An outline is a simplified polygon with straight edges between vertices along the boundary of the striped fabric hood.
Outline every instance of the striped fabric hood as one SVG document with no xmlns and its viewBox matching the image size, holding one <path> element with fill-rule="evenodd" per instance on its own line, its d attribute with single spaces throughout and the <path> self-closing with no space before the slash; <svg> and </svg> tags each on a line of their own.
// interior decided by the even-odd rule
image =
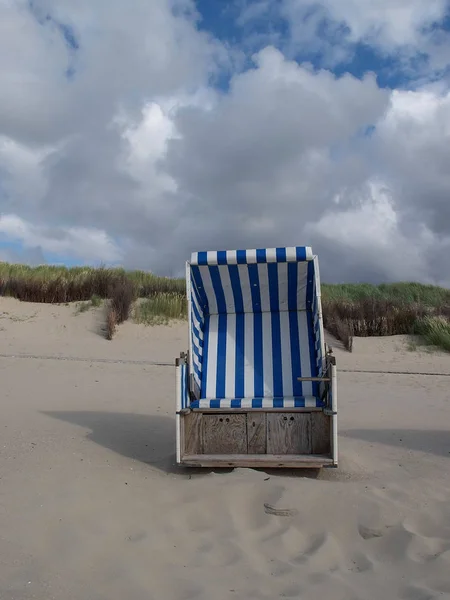
<svg viewBox="0 0 450 600">
<path fill-rule="evenodd" d="M 317 259 L 309 246 L 284 248 L 204 252 L 193 253 L 187 265 L 190 335 L 190 370 L 193 375 L 191 389 L 196 399 L 214 403 L 226 399 L 235 403 L 244 399 L 258 402 L 264 399 L 296 398 L 313 397 L 317 394 L 316 384 L 297 381 L 299 377 L 317 376 L 323 369 L 323 336 L 320 314 L 320 282 Z"/>
</svg>

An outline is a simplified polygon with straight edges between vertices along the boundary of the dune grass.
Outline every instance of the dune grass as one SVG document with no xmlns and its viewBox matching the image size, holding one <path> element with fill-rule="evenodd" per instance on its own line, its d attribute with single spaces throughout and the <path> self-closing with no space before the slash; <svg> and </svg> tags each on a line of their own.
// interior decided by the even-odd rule
<svg viewBox="0 0 450 600">
<path fill-rule="evenodd" d="M 322 284 L 322 296 L 326 301 L 357 302 L 366 300 L 381 301 L 406 304 L 414 304 L 437 308 L 445 306 L 450 307 L 450 290 L 441 287 L 411 282 L 402 282 L 397 283 L 374 285 L 365 283 L 357 284 Z"/>
<path fill-rule="evenodd" d="M 0 295 L 12 296 L 24 301 L 52 303 L 59 303 L 88 301 L 95 295 L 102 299 L 109 298 L 111 285 L 118 281 L 128 280 L 132 286 L 136 297 L 148 297 L 164 293 L 184 293 L 185 289 L 184 280 L 161 277 L 142 271 L 128 271 L 118 268 L 106 268 L 78 267 L 70 268 L 46 265 L 37 267 L 4 263 L 0 263 Z"/>
<path fill-rule="evenodd" d="M 181 320 L 186 318 L 187 312 L 187 307 L 186 294 L 162 293 L 159 295 L 141 300 L 135 307 L 134 316 L 135 322 L 148 325 L 161 324 L 166 324 L 171 320 Z"/>
<path fill-rule="evenodd" d="M 119 268 L 66 267 L 45 265 L 36 267 L 0 262 L 0 296 L 11 296 L 23 301 L 50 303 L 61 303 L 78 302 L 78 312 L 83 312 L 100 305 L 103 300 L 107 300 L 106 309 L 107 338 L 112 339 L 118 325 L 129 318 L 135 299 L 145 298 L 153 308 L 144 308 L 140 318 L 149 321 L 152 310 L 155 317 L 160 310 L 162 319 L 183 317 L 186 313 L 185 280 L 162 277 L 143 271 L 129 271 Z M 176 309 L 171 305 L 184 304 L 184 309 Z"/>
<path fill-rule="evenodd" d="M 24 301 L 55 303 L 80 302 L 79 311 L 85 311 L 106 301 L 107 337 L 112 338 L 119 324 L 128 319 L 132 313 L 135 322 L 149 324 L 166 323 L 172 319 L 185 319 L 187 312 L 185 280 L 157 276 L 144 271 L 127 271 L 120 268 L 64 267 L 47 265 L 36 267 L 0 262 L 0 295 L 12 296 Z M 450 351 L 449 337 L 450 321 L 450 289 L 410 282 L 401 282 L 390 284 L 322 284 L 322 302 L 324 326 L 351 351 L 354 337 L 380 336 L 404 334 L 416 334 L 422 336 L 426 342 Z"/>
<path fill-rule="evenodd" d="M 88 311 L 92 308 L 97 308 L 101 306 L 102 302 L 102 300 L 98 295 L 94 294 L 89 301 L 84 301 L 78 304 L 77 313 L 83 313 Z"/>
<path fill-rule="evenodd" d="M 450 352 L 450 320 L 443 316 L 429 316 L 417 322 L 415 329 L 417 334 L 420 334 L 427 344 L 438 347 Z"/>
<path fill-rule="evenodd" d="M 404 334 L 418 334 L 423 336 L 426 330 L 429 341 L 432 337 L 430 323 L 436 318 L 440 324 L 450 323 L 450 290 L 434 286 L 406 282 L 401 283 L 377 285 L 363 284 L 322 285 L 322 302 L 324 325 L 331 333 L 341 340 L 346 348 L 351 351 L 353 337 L 384 336 Z M 436 341 L 436 345 L 447 350 L 443 334 L 433 336 Z"/>
</svg>

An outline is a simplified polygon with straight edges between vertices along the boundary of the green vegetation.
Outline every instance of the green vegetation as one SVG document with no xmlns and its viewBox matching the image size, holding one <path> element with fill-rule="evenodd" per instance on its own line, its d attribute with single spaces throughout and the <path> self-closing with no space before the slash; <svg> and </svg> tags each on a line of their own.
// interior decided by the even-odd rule
<svg viewBox="0 0 450 600">
<path fill-rule="evenodd" d="M 398 283 L 374 285 L 370 284 L 338 284 L 334 285 L 326 284 L 322 284 L 322 296 L 326 301 L 357 302 L 365 300 L 399 302 L 405 304 L 414 304 L 437 308 L 444 306 L 450 307 L 450 290 L 436 286 L 419 284 L 419 283 L 402 282 Z"/>
<path fill-rule="evenodd" d="M 435 317 L 428 316 L 416 324 L 416 333 L 422 336 L 425 341 L 430 345 L 436 346 L 450 352 L 450 321 L 448 317 L 440 316 L 433 316 Z"/>
<path fill-rule="evenodd" d="M 102 303 L 102 299 L 97 295 L 94 294 L 89 301 L 83 302 L 79 304 L 77 309 L 77 313 L 82 313 L 87 311 L 91 309 L 92 308 L 96 308 L 100 307 Z"/>
<path fill-rule="evenodd" d="M 134 319 L 137 323 L 141 323 L 149 325 L 158 324 L 166 324 L 172 319 L 186 319 L 187 309 L 186 295 L 166 293 L 162 293 L 151 298 L 144 299 L 140 302 L 136 304 L 134 314 Z"/>
<path fill-rule="evenodd" d="M 25 265 L 0 263 L 0 296 L 11 296 L 23 301 L 50 303 L 60 303 L 79 302 L 78 311 L 83 312 L 99 305 L 106 299 L 106 327 L 108 339 L 112 339 L 118 325 L 129 318 L 133 304 L 139 298 L 144 299 L 144 305 L 137 312 L 140 322 L 152 323 L 159 318 L 166 322 L 171 318 L 185 318 L 186 312 L 185 280 L 160 277 L 144 271 L 126 271 L 120 268 L 103 268 L 81 267 L 70 268 L 55 266 L 30 267 Z"/>
<path fill-rule="evenodd" d="M 37 267 L 0 263 L 0 295 L 12 296 L 24 301 L 55 303 L 79 302 L 79 312 L 98 306 L 106 299 L 107 338 L 111 339 L 118 325 L 129 318 L 132 313 L 135 322 L 149 324 L 166 323 L 172 319 L 185 319 L 187 311 L 185 280 L 161 277 L 142 271 L 126 271 L 120 268 L 107 268 L 43 266 Z M 354 336 L 379 336 L 403 334 L 416 334 L 422 336 L 425 342 L 450 351 L 450 290 L 434 286 L 407 282 L 401 283 L 376 285 L 366 284 L 342 284 L 336 285 L 322 284 L 322 301 L 324 326 L 351 351 Z"/>
<path fill-rule="evenodd" d="M 331 333 L 341 340 L 346 348 L 351 351 L 353 337 L 382 336 L 405 334 L 418 334 L 424 336 L 428 342 L 448 350 L 442 330 L 445 324 L 450 325 L 450 290 L 443 288 L 415 283 L 395 283 L 378 285 L 362 284 L 322 285 L 322 301 L 324 325 Z M 437 334 L 435 320 L 440 325 L 439 334 Z"/>
<path fill-rule="evenodd" d="M 185 283 L 183 279 L 173 279 L 165 277 L 159 277 L 143 271 L 128 271 L 118 268 L 111 269 L 105 268 L 79 267 L 70 268 L 55 266 L 47 266 L 31 267 L 24 265 L 9 264 L 0 262 L 0 295 L 12 296 L 24 301 L 52 303 L 59 303 L 89 301 L 94 295 L 102 299 L 110 298 L 110 289 L 114 282 L 125 279 L 131 283 L 136 297 L 149 297 L 163 293 L 185 293 Z"/>
</svg>

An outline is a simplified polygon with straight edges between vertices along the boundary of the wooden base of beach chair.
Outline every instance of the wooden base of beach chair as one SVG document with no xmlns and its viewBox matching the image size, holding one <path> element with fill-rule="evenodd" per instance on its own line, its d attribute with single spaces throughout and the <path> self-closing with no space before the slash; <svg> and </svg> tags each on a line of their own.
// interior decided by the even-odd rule
<svg viewBox="0 0 450 600">
<path fill-rule="evenodd" d="M 248 468 L 312 468 L 317 469 L 325 467 L 333 467 L 333 460 L 322 456 L 270 455 L 238 455 L 187 455 L 183 457 L 182 462 L 183 466 L 196 467 L 223 468 L 235 468 L 239 467 Z"/>
<path fill-rule="evenodd" d="M 188 466 L 221 467 L 270 467 L 317 468 L 336 465 L 332 455 L 333 433 L 332 416 L 327 415 L 320 409 L 287 409 L 226 411 L 210 410 L 188 410 L 180 413 L 180 464 Z"/>
</svg>

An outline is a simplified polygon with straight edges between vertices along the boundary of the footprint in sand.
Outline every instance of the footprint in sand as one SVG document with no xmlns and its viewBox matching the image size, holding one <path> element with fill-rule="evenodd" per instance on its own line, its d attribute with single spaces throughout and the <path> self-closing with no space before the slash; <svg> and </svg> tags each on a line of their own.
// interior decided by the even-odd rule
<svg viewBox="0 0 450 600">
<path fill-rule="evenodd" d="M 358 526 L 358 531 L 361 537 L 365 540 L 369 540 L 374 538 L 378 538 L 382 537 L 383 533 L 380 530 L 367 527 L 360 524 Z"/>
<path fill-rule="evenodd" d="M 369 571 L 373 570 L 373 564 L 371 560 L 364 554 L 359 552 L 353 555 L 349 566 L 349 570 L 353 572 L 363 573 Z"/>
<path fill-rule="evenodd" d="M 298 510 L 296 509 L 291 509 L 287 508 L 283 509 L 278 509 L 267 503 L 264 503 L 264 509 L 267 514 L 277 515 L 278 516 L 293 516 L 298 514 Z"/>
</svg>

